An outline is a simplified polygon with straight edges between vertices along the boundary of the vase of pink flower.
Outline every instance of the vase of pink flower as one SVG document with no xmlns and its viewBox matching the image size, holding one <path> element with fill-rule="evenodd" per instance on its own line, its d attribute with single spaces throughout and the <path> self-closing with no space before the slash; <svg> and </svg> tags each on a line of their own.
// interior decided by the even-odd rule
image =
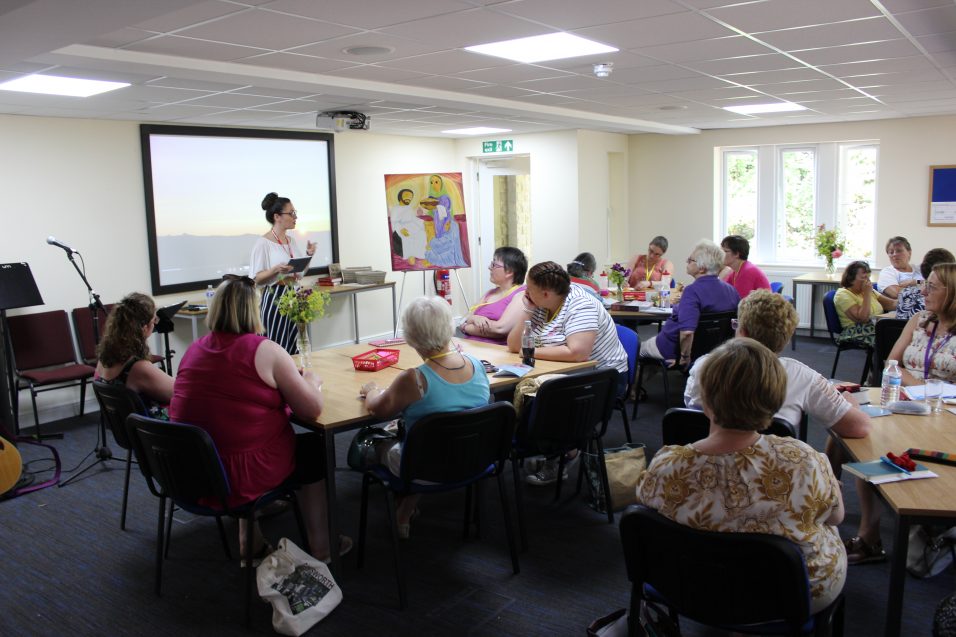
<svg viewBox="0 0 956 637">
<path fill-rule="evenodd" d="M 834 260 L 841 257 L 845 248 L 845 240 L 838 229 L 833 229 L 827 230 L 825 224 L 821 224 L 817 229 L 815 237 L 815 244 L 817 253 L 825 258 L 825 271 L 828 277 L 832 277 L 835 272 Z"/>
</svg>

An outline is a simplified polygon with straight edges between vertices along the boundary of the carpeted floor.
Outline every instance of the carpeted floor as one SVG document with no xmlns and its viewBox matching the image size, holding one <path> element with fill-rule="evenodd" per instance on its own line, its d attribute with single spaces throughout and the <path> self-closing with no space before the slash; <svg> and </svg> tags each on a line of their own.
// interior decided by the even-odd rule
<svg viewBox="0 0 956 637">
<path fill-rule="evenodd" d="M 372 493 L 369 543 L 366 567 L 357 571 L 353 554 L 344 560 L 343 603 L 309 635 L 581 635 L 589 621 L 627 604 L 629 594 L 616 527 L 566 490 L 564 502 L 554 504 L 552 488 L 525 488 L 531 550 L 521 554 L 521 575 L 512 576 L 496 489 L 484 489 L 484 538 L 461 541 L 462 497 L 457 494 L 424 498 L 421 516 L 412 524 L 412 538 L 401 546 L 409 573 L 409 609 L 400 612 L 380 492 Z M 242 574 L 237 560 L 226 561 L 213 520 L 177 513 L 170 556 L 164 567 L 162 598 L 152 592 L 157 503 L 134 468 L 126 532 L 119 530 L 122 462 L 112 460 L 64 488 L 48 489 L 0 503 L 1 588 L 0 635 L 247 635 L 242 619 Z M 846 585 L 847 635 L 881 635 L 890 566 L 878 564 L 851 568 Z M 930 635 L 934 605 L 954 589 L 952 568 L 930 580 L 907 579 L 902 635 Z M 96 443 L 98 416 L 94 414 L 46 425 L 65 434 L 64 440 L 53 441 L 67 470 L 75 467 Z M 660 444 L 659 420 L 664 410 L 659 377 L 648 381 L 649 400 L 641 404 L 638 422 L 632 424 L 633 435 L 653 452 Z M 357 531 L 360 479 L 349 471 L 337 475 L 344 531 L 354 537 Z M 825 340 L 800 338 L 797 352 L 785 352 L 828 374 L 834 350 Z M 263 521 L 264 532 L 274 542 L 284 535 L 298 538 L 290 514 Z M 252 633 L 272 634 L 269 606 L 255 601 Z M 853 488 L 845 489 L 848 513 L 840 531 L 851 536 L 859 517 Z M 857 352 L 843 354 L 839 375 L 856 379 L 863 364 Z M 616 414 L 606 441 L 608 446 L 624 441 L 620 417 Z M 33 449 L 23 448 L 32 470 L 48 466 Z M 713 635 L 711 630 L 682 621 L 685 635 Z M 822 449 L 825 434 L 811 422 L 810 444 Z M 337 438 L 339 466 L 343 466 L 349 434 Z M 892 516 L 884 516 L 883 542 L 890 542 Z M 678 404 L 678 388 L 672 387 L 671 407 Z M 228 527 L 235 555 L 235 525 Z M 113 452 L 121 453 L 110 437 Z"/>
</svg>

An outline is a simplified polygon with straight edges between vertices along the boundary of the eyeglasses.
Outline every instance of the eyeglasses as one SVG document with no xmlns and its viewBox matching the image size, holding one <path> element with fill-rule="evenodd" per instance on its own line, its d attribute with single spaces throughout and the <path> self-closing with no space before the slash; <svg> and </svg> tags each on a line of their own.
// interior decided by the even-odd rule
<svg viewBox="0 0 956 637">
<path fill-rule="evenodd" d="M 292 211 L 286 212 L 278 212 L 274 214 L 281 215 L 289 215 L 293 217 L 293 218 L 297 218 L 297 211 L 293 209 Z"/>
<path fill-rule="evenodd" d="M 927 294 L 935 292 L 935 291 L 945 289 L 945 286 L 940 285 L 927 282 L 922 285 Z"/>
<path fill-rule="evenodd" d="M 232 274 L 226 274 L 222 276 L 223 281 L 234 282 L 238 282 L 246 285 L 252 287 L 255 285 L 255 281 L 251 278 L 247 276 Z"/>
<path fill-rule="evenodd" d="M 739 320 L 735 318 L 731 320 L 731 326 L 734 331 L 737 331 L 739 327 Z"/>
<path fill-rule="evenodd" d="M 504 266 L 502 263 L 498 263 L 493 261 L 488 265 L 488 269 L 493 270 L 497 268 L 504 268 Z"/>
<path fill-rule="evenodd" d="M 695 259 L 691 258 L 687 258 L 686 261 L 687 264 L 693 263 L 697 263 Z"/>
</svg>

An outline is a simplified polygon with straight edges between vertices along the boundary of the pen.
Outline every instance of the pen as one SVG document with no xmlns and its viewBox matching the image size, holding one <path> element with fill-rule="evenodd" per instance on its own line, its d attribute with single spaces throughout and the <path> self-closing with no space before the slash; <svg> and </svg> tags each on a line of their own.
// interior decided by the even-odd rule
<svg viewBox="0 0 956 637">
<path fill-rule="evenodd" d="M 881 456 L 880 459 L 882 462 L 907 475 L 911 475 L 910 471 L 901 467 L 893 462 L 885 456 Z"/>
</svg>

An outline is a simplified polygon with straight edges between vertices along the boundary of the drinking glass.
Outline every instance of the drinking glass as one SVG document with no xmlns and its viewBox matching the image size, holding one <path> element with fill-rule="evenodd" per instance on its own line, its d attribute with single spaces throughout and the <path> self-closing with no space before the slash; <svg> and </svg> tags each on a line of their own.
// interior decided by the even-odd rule
<svg viewBox="0 0 956 637">
<path fill-rule="evenodd" d="M 927 404 L 935 414 L 942 412 L 942 397 L 944 382 L 939 379 L 927 379 L 925 385 L 925 399 Z"/>
</svg>

